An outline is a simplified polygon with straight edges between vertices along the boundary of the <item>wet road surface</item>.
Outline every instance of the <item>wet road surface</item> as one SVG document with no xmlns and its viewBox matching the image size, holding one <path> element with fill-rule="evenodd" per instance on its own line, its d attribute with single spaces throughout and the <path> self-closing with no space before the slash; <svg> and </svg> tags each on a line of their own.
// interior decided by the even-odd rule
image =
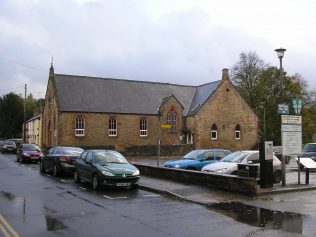
<svg viewBox="0 0 316 237">
<path fill-rule="evenodd" d="M 48 174 L 43 175 L 39 173 L 37 164 L 17 164 L 13 156 L 0 154 L 0 213 L 5 219 L 20 236 L 165 236 L 303 236 L 315 236 L 314 218 L 307 215 L 302 215 L 294 213 L 284 213 L 246 205 L 238 202 L 228 202 L 211 205 L 207 207 L 178 200 L 153 193 L 140 190 L 118 189 L 103 190 L 99 192 L 92 191 L 88 183 L 75 184 L 69 176 L 58 178 L 52 177 Z"/>
</svg>

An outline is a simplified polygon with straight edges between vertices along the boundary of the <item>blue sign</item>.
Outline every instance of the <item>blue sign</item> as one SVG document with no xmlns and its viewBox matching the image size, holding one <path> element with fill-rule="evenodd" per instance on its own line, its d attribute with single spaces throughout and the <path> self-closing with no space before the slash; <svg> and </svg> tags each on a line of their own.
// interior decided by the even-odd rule
<svg viewBox="0 0 316 237">
<path fill-rule="evenodd" d="M 286 104 L 278 104 L 278 113 L 281 114 L 288 115 L 289 113 L 289 106 Z"/>
</svg>

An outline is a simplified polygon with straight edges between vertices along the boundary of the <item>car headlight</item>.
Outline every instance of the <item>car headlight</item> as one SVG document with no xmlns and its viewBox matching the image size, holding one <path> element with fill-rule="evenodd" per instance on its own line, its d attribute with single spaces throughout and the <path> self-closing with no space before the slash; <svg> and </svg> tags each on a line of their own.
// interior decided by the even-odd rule
<svg viewBox="0 0 316 237">
<path fill-rule="evenodd" d="M 131 175 L 136 176 L 138 176 L 140 173 L 138 169 Z"/>
<path fill-rule="evenodd" d="M 30 157 L 30 154 L 24 152 L 23 155 L 23 156 Z"/>
<path fill-rule="evenodd" d="M 227 168 L 223 168 L 215 171 L 218 173 L 222 173 L 226 172 Z"/>
<path fill-rule="evenodd" d="M 180 168 L 180 164 L 179 166 L 178 164 L 173 167 L 175 168 Z"/>
<path fill-rule="evenodd" d="M 105 170 L 102 170 L 101 173 L 106 176 L 114 176 L 114 174 L 112 174 L 112 173 Z"/>
</svg>

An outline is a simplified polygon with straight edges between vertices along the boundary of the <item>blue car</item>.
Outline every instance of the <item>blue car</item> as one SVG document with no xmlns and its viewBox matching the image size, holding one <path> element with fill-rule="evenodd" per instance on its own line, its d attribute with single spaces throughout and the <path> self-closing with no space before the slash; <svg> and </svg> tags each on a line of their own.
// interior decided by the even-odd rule
<svg viewBox="0 0 316 237">
<path fill-rule="evenodd" d="M 164 167 L 172 168 L 176 168 L 192 170 L 196 170 L 200 171 L 201 170 L 203 166 L 219 161 L 222 158 L 231 153 L 229 150 L 221 149 L 200 149 L 198 150 L 193 150 L 180 159 L 176 160 L 171 160 L 164 163 Z"/>
</svg>

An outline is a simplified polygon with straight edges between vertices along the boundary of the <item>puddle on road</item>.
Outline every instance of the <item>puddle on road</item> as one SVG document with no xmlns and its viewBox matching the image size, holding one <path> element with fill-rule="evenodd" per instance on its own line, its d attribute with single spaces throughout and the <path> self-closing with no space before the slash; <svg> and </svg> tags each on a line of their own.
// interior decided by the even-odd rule
<svg viewBox="0 0 316 237">
<path fill-rule="evenodd" d="M 54 231 L 59 230 L 67 228 L 66 227 L 61 221 L 48 215 L 46 215 L 45 218 L 46 219 L 46 223 L 47 231 Z"/>
<path fill-rule="evenodd" d="M 238 202 L 225 202 L 223 203 L 216 203 L 208 205 L 208 209 L 212 210 L 232 218 L 239 222 L 247 224 L 253 226 L 271 229 L 281 230 L 287 232 L 312 235 L 316 233 L 316 228 L 315 224 L 316 220 L 316 217 L 308 215 L 300 214 L 289 212 L 284 212 L 271 210 L 263 208 L 256 207 L 248 205 Z"/>
</svg>

